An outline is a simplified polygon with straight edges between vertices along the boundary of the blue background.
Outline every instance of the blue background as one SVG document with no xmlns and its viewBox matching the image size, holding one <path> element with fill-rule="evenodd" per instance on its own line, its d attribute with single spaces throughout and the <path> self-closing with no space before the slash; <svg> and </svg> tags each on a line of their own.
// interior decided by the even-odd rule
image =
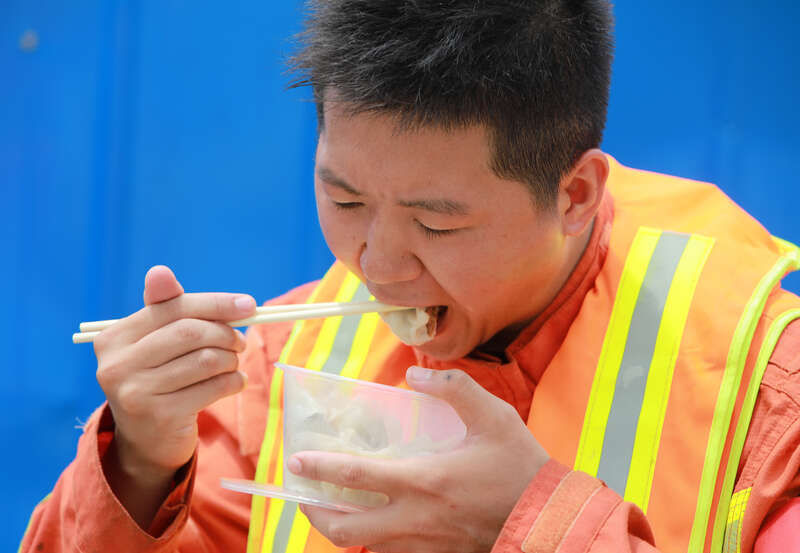
<svg viewBox="0 0 800 553">
<path fill-rule="evenodd" d="M 216 290 L 249 292 L 261 301 L 320 275 L 331 260 L 316 223 L 311 184 L 315 121 L 307 91 L 286 91 L 283 59 L 291 50 L 290 35 L 299 29 L 301 10 L 298 1 L 262 2 L 235 0 L 224 3 L 161 1 L 105 1 L 1 0 L 0 17 L 0 289 L 10 292 L 0 304 L 0 351 L 5 367 L 0 385 L 0 431 L 7 453 L 0 458 L 0 551 L 16 549 L 32 508 L 48 492 L 73 455 L 79 431 L 75 428 L 102 400 L 91 346 L 72 346 L 70 336 L 79 321 L 117 317 L 140 308 L 143 275 L 149 266 L 160 263 L 172 266 L 188 291 Z M 797 6 L 792 1 L 775 2 L 765 7 L 739 0 L 621 1 L 617 1 L 617 50 L 605 149 L 627 165 L 716 182 L 776 234 L 797 242 L 800 232 L 792 214 L 800 196 L 795 180 L 800 123 L 795 97 L 798 86 Z M 26 47 L 19 42 L 28 29 L 38 34 L 38 46 Z M 787 287 L 800 291 L 800 279 L 789 277 Z"/>
</svg>

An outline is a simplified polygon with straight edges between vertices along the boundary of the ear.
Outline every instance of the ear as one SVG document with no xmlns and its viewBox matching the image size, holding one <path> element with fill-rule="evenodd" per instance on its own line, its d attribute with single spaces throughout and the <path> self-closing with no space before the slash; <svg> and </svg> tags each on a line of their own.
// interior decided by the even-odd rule
<svg viewBox="0 0 800 553">
<path fill-rule="evenodd" d="M 571 170 L 562 180 L 559 187 L 559 212 L 562 218 L 563 230 L 566 235 L 577 236 L 583 233 L 588 227 L 598 210 L 604 194 L 607 179 L 609 172 L 609 164 L 606 155 L 599 149 L 594 148 L 584 152 Z"/>
</svg>

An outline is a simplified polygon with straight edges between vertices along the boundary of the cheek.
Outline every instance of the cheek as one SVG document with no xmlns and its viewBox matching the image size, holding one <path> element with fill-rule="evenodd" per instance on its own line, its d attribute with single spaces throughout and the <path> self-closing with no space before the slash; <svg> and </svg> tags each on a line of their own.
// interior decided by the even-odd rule
<svg viewBox="0 0 800 553">
<path fill-rule="evenodd" d="M 328 247 L 335 257 L 351 266 L 359 254 L 360 240 L 358 234 L 358 226 L 354 221 L 350 221 L 333 207 L 318 205 L 318 217 L 321 230 Z"/>
</svg>

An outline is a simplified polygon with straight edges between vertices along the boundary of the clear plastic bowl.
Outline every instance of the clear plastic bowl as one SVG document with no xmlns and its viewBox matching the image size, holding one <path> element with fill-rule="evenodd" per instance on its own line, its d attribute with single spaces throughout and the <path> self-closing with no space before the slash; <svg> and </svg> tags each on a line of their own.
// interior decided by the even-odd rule
<svg viewBox="0 0 800 553">
<path fill-rule="evenodd" d="M 282 364 L 276 364 L 284 373 L 284 458 L 283 487 L 300 495 L 317 499 L 333 504 L 339 503 L 370 508 L 386 503 L 387 498 L 381 494 L 362 490 L 355 490 L 296 476 L 286 469 L 286 462 L 295 452 L 312 450 L 338 452 L 382 459 L 395 459 L 439 453 L 452 449 L 464 439 L 466 432 L 465 426 L 451 406 L 443 401 L 422 393 Z"/>
</svg>

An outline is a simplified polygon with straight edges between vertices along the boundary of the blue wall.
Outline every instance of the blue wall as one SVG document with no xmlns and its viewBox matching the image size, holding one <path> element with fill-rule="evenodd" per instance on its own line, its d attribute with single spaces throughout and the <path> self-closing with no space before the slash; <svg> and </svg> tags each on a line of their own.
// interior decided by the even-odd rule
<svg viewBox="0 0 800 553">
<path fill-rule="evenodd" d="M 262 300 L 319 275 L 330 261 L 315 220 L 311 184 L 315 121 L 306 91 L 286 91 L 282 60 L 291 49 L 288 37 L 298 29 L 301 12 L 298 1 L 212 3 L 163 2 L 3 0 L 0 13 L 0 289 L 10 291 L 0 309 L 0 348 L 6 367 L 0 388 L 0 431 L 8 452 L 1 459 L 0 550 L 15 548 L 34 504 L 47 493 L 72 456 L 79 433 L 74 427 L 101 402 L 91 347 L 69 343 L 78 322 L 124 315 L 140 307 L 143 275 L 149 266 L 163 262 L 173 267 L 187 290 L 244 291 Z M 794 180 L 800 122 L 794 99 L 798 84 L 796 6 L 788 1 L 770 4 L 769 13 L 749 2 L 728 0 L 651 2 L 617 1 L 617 58 L 605 149 L 629 165 L 716 182 L 778 235 L 800 242 L 800 229 L 789 211 L 800 199 Z M 27 29 L 37 32 L 39 45 L 19 44 Z M 790 288 L 800 291 L 800 279 L 787 280 Z"/>
</svg>

